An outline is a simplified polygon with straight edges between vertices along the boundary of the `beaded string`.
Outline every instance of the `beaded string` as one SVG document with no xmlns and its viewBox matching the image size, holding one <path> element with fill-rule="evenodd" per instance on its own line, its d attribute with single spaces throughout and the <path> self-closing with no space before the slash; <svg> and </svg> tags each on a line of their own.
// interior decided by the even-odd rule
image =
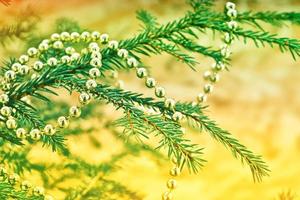
<svg viewBox="0 0 300 200">
<path fill-rule="evenodd" d="M 7 169 L 3 166 L 0 166 L 0 181 L 4 182 L 5 181 L 6 181 L 10 184 L 15 187 L 19 187 L 22 191 L 24 191 L 28 194 L 32 194 L 35 196 L 41 196 L 45 197 L 42 199 L 47 200 L 54 200 L 54 198 L 50 195 L 45 194 L 45 192 L 44 188 L 40 186 L 35 186 L 37 187 L 32 186 L 30 182 L 26 180 L 22 181 L 20 179 L 19 175 L 15 173 L 13 173 L 9 174 Z"/>
<path fill-rule="evenodd" d="M 89 93 L 98 86 L 96 80 L 101 74 L 99 69 L 102 65 L 102 57 L 98 43 L 99 40 L 101 44 L 107 44 L 109 48 L 116 51 L 117 55 L 125 61 L 130 68 L 135 68 L 137 78 L 144 79 L 146 87 L 154 89 L 155 96 L 164 99 L 165 107 L 173 111 L 176 104 L 174 99 L 166 97 L 166 92 L 164 87 L 158 86 L 155 79 L 149 76 L 147 70 L 139 65 L 138 61 L 133 57 L 129 56 L 129 51 L 123 48 L 119 48 L 118 42 L 114 40 L 109 41 L 109 34 L 101 34 L 96 31 L 90 33 L 86 31 L 80 34 L 76 32 L 71 33 L 65 32 L 52 34 L 50 39 L 45 39 L 39 44 L 38 49 L 33 47 L 29 48 L 26 55 L 21 55 L 16 63 L 11 64 L 11 69 L 5 72 L 1 85 L 2 89 L 6 91 L 10 89 L 11 85 L 17 76 L 24 76 L 29 74 L 31 69 L 37 72 L 41 71 L 45 66 L 54 67 L 61 63 L 66 64 L 79 60 L 81 56 L 73 47 L 66 47 L 65 50 L 66 55 L 62 56 L 59 61 L 56 57 L 48 58 L 45 64 L 39 60 L 35 61 L 31 67 L 28 66 L 29 59 L 38 57 L 41 52 L 49 50 L 50 48 L 59 49 L 64 49 L 64 42 L 89 42 L 88 48 L 81 49 L 81 54 L 85 54 L 90 53 L 90 64 L 92 67 L 89 71 L 90 79 L 86 81 L 86 86 L 87 92 L 81 92 L 79 98 L 80 105 L 70 107 L 69 111 L 69 115 L 58 117 L 56 125 L 47 124 L 42 130 L 35 128 L 31 129 L 29 133 L 22 127 L 18 128 L 16 120 L 13 116 L 15 110 L 5 105 L 9 102 L 9 97 L 6 93 L 0 94 L 0 101 L 3 105 L 0 110 L 1 115 L 6 119 L 6 125 L 8 129 L 15 130 L 17 137 L 23 139 L 29 137 L 34 140 L 40 140 L 43 134 L 51 136 L 55 134 L 57 128 L 68 128 L 70 118 L 76 118 L 80 117 L 82 107 L 90 102 L 92 95 Z M 203 75 L 204 80 L 209 82 L 204 85 L 202 93 L 197 96 L 195 104 L 202 103 L 207 100 L 207 95 L 211 93 L 213 89 L 213 84 L 217 82 L 220 78 L 219 72 L 225 69 L 225 64 L 221 61 L 214 63 L 210 70 L 205 71 Z M 229 47 L 234 39 L 232 32 L 237 28 L 237 24 L 234 20 L 237 16 L 234 3 L 227 2 L 225 8 L 226 14 L 230 20 L 227 24 L 231 31 L 224 34 L 224 43 L 221 47 L 220 52 L 223 58 L 229 58 L 230 54 Z M 182 113 L 175 111 L 172 117 L 173 121 L 180 121 L 183 117 Z M 123 80 L 117 80 L 116 87 L 123 88 L 124 84 Z M 34 72 L 30 78 L 35 78 L 39 75 Z M 117 72 L 113 72 L 113 77 L 117 78 Z"/>
</svg>

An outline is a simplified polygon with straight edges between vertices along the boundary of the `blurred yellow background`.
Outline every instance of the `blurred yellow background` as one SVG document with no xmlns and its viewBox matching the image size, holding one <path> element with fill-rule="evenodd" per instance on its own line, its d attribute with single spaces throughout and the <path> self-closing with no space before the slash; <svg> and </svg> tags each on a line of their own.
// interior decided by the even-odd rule
<svg viewBox="0 0 300 200">
<path fill-rule="evenodd" d="M 233 63 L 230 72 L 224 72 L 212 96 L 209 100 L 209 116 L 217 121 L 220 126 L 228 130 L 250 149 L 263 156 L 271 170 L 270 177 L 265 178 L 262 183 L 253 183 L 250 172 L 247 166 L 243 166 L 221 145 L 204 133 L 195 133 L 191 130 L 187 130 L 188 136 L 205 148 L 205 153 L 204 157 L 208 162 L 201 172 L 195 175 L 185 172 L 178 178 L 179 186 L 175 193 L 175 200 L 232 200 L 277 199 L 280 192 L 290 190 L 294 193 L 300 195 L 300 163 L 299 159 L 300 149 L 300 61 L 294 61 L 288 53 L 282 55 L 277 48 L 256 49 L 250 41 L 247 46 L 237 41 L 234 45 Z M 140 23 L 135 17 L 135 10 L 145 9 L 155 14 L 162 23 L 183 15 L 188 8 L 183 1 L 163 0 L 59 0 L 22 0 L 12 2 L 11 6 L 7 7 L 0 5 L 0 26 L 14 22 L 17 13 L 28 6 L 37 12 L 41 19 L 38 31 L 46 33 L 58 17 L 66 17 L 76 20 L 84 28 L 109 33 L 112 38 L 123 39 L 138 33 Z M 191 100 L 201 89 L 202 82 L 201 73 L 210 66 L 211 61 L 203 57 L 198 57 L 200 63 L 196 73 L 167 55 L 145 58 L 145 62 L 151 67 L 154 76 L 165 87 L 170 95 L 181 100 Z M 151 157 L 145 154 L 139 157 L 131 157 L 122 161 L 120 165 L 123 169 L 113 174 L 113 177 L 143 196 L 145 200 L 158 200 L 165 189 L 165 184 L 171 164 L 167 162 L 163 162 L 158 165 Z M 73 137 L 68 140 L 68 144 L 74 153 L 86 158 L 89 162 L 97 162 L 108 157 L 119 150 L 114 141 L 110 141 L 110 134 L 101 130 L 101 122 L 95 121 L 86 122 L 86 126 L 99 124 L 99 131 L 94 135 L 101 141 L 107 141 L 100 152 L 94 151 L 88 144 L 84 138 Z M 255 10 L 265 10 L 300 11 L 300 1 L 274 0 L 238 1 L 238 11 Z M 150 94 L 138 80 L 132 78 L 134 74 L 122 74 L 122 78 L 125 82 L 125 88 Z M 277 33 L 281 36 L 286 36 L 300 39 L 300 27 L 293 26 L 289 27 L 272 28 L 268 26 L 269 30 Z M 20 54 L 16 44 L 11 44 L 0 50 L 0 59 Z M 200 42 L 205 45 L 214 45 L 212 36 L 206 36 L 202 34 Z M 63 198 L 62 192 L 57 191 L 49 191 L 59 199 Z M 217 8 L 221 8 L 225 2 L 216 0 Z M 31 156 L 37 159 L 40 152 L 34 151 Z M 107 119 L 115 119 L 116 115 L 111 115 L 108 111 Z M 55 158 L 50 152 L 44 152 L 47 156 Z"/>
</svg>

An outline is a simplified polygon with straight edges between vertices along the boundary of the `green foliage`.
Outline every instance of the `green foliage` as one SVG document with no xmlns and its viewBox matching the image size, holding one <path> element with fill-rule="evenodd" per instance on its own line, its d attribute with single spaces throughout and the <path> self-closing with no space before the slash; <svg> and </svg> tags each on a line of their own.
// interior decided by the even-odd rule
<svg viewBox="0 0 300 200">
<path fill-rule="evenodd" d="M 261 181 L 263 177 L 268 175 L 269 169 L 263 160 L 239 142 L 233 135 L 219 127 L 216 122 L 208 117 L 206 111 L 207 107 L 201 104 L 195 105 L 189 102 L 177 102 L 174 108 L 167 108 L 164 102 L 133 91 L 127 91 L 114 87 L 107 73 L 113 71 L 132 70 L 111 48 L 101 48 L 102 65 L 99 69 L 103 83 L 99 84 L 92 90 L 88 91 L 97 102 L 86 107 L 82 114 L 83 118 L 92 117 L 106 117 L 99 113 L 95 114 L 96 105 L 111 104 L 117 110 L 122 110 L 124 116 L 103 128 L 110 130 L 113 135 L 124 143 L 124 150 L 117 155 L 113 155 L 109 161 L 96 164 L 90 164 L 83 159 L 73 155 L 66 144 L 66 138 L 73 135 L 89 134 L 91 130 L 84 130 L 77 126 L 67 130 L 60 129 L 53 135 L 42 135 L 40 140 L 43 146 L 49 146 L 52 150 L 60 153 L 64 160 L 58 164 L 32 163 L 28 160 L 27 155 L 36 142 L 32 137 L 24 141 L 17 137 L 14 130 L 5 127 L 6 117 L 1 115 L 0 141 L 1 163 L 19 174 L 34 169 L 40 173 L 46 188 L 53 188 L 70 178 L 76 177 L 81 180 L 82 176 L 89 179 L 76 187 L 72 188 L 57 188 L 67 194 L 65 199 L 117 199 L 121 196 L 125 196 L 129 199 L 143 199 L 139 195 L 117 182 L 105 177 L 118 170 L 117 163 L 129 155 L 136 155 L 140 152 L 148 152 L 155 157 L 161 157 L 161 153 L 166 153 L 169 159 L 175 158 L 182 171 L 185 167 L 191 172 L 197 173 L 205 163 L 203 156 L 203 148 L 187 139 L 183 127 L 188 126 L 207 133 L 214 139 L 226 147 L 234 156 L 249 167 L 255 181 Z M 129 56 L 134 57 L 144 66 L 143 58 L 155 54 L 167 53 L 196 70 L 198 61 L 193 55 L 200 55 L 208 57 L 218 63 L 222 62 L 228 66 L 231 61 L 222 55 L 221 51 L 216 48 L 201 45 L 197 39 L 208 34 L 208 29 L 216 34 L 231 33 L 231 37 L 241 39 L 245 42 L 252 40 L 259 49 L 267 44 L 272 47 L 278 46 L 282 52 L 290 52 L 295 60 L 300 56 L 300 43 L 299 39 L 279 37 L 262 29 L 261 21 L 277 26 L 287 22 L 299 24 L 299 13 L 293 12 L 246 12 L 238 14 L 237 19 L 242 25 L 234 31 L 227 26 L 228 17 L 211 9 L 214 1 L 204 0 L 188 0 L 192 8 L 182 17 L 164 24 L 160 24 L 156 17 L 146 11 L 139 11 L 136 16 L 143 24 L 141 32 L 133 37 L 120 41 L 119 48 L 129 49 Z M 91 53 L 86 53 L 80 59 L 65 63 L 60 62 L 54 67 L 47 65 L 40 71 L 38 76 L 18 76 L 5 91 L 10 98 L 6 106 L 11 107 L 19 126 L 29 130 L 33 128 L 43 129 L 45 125 L 52 122 L 63 113 L 68 113 L 67 104 L 54 101 L 53 97 L 59 95 L 58 88 L 66 89 L 70 94 L 87 92 L 86 83 L 89 78 L 89 71 L 91 67 Z M 18 199 L 38 199 L 39 197 L 29 195 L 17 190 L 5 181 L 0 181 L 0 196 L 2 200 L 11 197 Z M 82 31 L 77 22 L 62 17 L 57 22 L 54 30 L 58 32 L 69 31 Z M 45 64 L 49 58 L 56 58 L 60 60 L 65 54 L 65 49 L 56 49 L 52 47 L 46 51 L 42 51 L 38 58 Z M 16 59 L 5 62 L 0 72 L 2 76 L 11 68 Z M 64 170 L 60 177 L 52 177 L 45 170 Z M 159 139 L 156 146 L 144 145 L 145 141 L 154 137 Z M 75 44 L 71 41 L 67 41 L 65 46 L 73 46 L 77 50 L 86 46 L 82 43 Z M 188 124 L 182 123 L 173 117 L 175 113 L 181 113 Z M 42 40 L 40 36 L 34 36 L 29 41 L 30 45 L 37 44 Z M 243 24 L 253 24 L 253 29 L 245 29 Z M 122 133 L 116 131 L 114 126 L 125 128 Z M 95 148 L 101 148 L 101 144 L 94 140 Z M 13 32 L 8 30 L 4 35 L 11 36 Z M 155 114 L 146 112 L 142 108 L 154 111 Z M 33 103 L 25 101 L 25 97 L 31 99 Z M 120 195 L 111 197 L 111 192 Z M 76 123 L 80 124 L 82 119 L 77 119 Z M 8 149 L 6 143 L 12 145 Z M 5 86 L 1 83 L 3 90 Z M 164 150 L 158 153 L 160 149 Z"/>
</svg>

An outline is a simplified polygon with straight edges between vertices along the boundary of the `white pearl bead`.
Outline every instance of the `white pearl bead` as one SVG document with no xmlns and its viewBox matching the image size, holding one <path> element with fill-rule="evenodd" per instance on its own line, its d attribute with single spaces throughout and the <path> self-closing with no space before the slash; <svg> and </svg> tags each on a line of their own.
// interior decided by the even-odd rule
<svg viewBox="0 0 300 200">
<path fill-rule="evenodd" d="M 91 36 L 94 41 L 101 39 L 100 38 L 100 33 L 96 31 L 92 32 Z"/>
<path fill-rule="evenodd" d="M 55 127 L 53 125 L 49 124 L 47 124 L 44 128 L 44 133 L 47 135 L 54 135 L 56 131 Z"/>
<path fill-rule="evenodd" d="M 134 58 L 132 57 L 127 59 L 127 64 L 131 67 L 137 67 L 138 65 L 138 61 Z"/>
<path fill-rule="evenodd" d="M 22 64 L 24 64 L 28 62 L 29 61 L 29 57 L 26 55 L 21 55 L 19 58 L 19 62 Z"/>
<path fill-rule="evenodd" d="M 147 76 L 147 70 L 144 68 L 138 68 L 137 67 L 136 74 L 138 78 L 143 78 Z"/>
<path fill-rule="evenodd" d="M 235 9 L 236 7 L 235 3 L 229 2 L 227 2 L 226 5 L 226 9 L 228 10 L 232 9 Z"/>
<path fill-rule="evenodd" d="M 38 50 L 34 47 L 32 47 L 28 49 L 27 54 L 31 57 L 33 57 L 38 54 Z"/>
<path fill-rule="evenodd" d="M 70 106 L 69 113 L 71 117 L 77 117 L 75 118 L 80 117 L 81 113 L 81 112 L 80 108 L 76 106 L 72 106 L 71 108 Z"/>
<path fill-rule="evenodd" d="M 69 125 L 69 121 L 66 117 L 62 116 L 58 118 L 57 121 L 58 124 L 60 128 L 67 128 Z"/>
<path fill-rule="evenodd" d="M 117 49 L 119 44 L 117 41 L 113 40 L 114 41 L 109 41 L 108 46 L 109 48 L 113 49 Z"/>
<path fill-rule="evenodd" d="M 41 137 L 41 133 L 39 129 L 32 129 L 29 134 L 30 134 L 31 139 L 35 140 L 39 140 Z"/>
<path fill-rule="evenodd" d="M 119 57 L 126 58 L 128 57 L 128 51 L 125 49 L 119 49 L 117 53 Z"/>
<path fill-rule="evenodd" d="M 15 185 L 19 180 L 20 179 L 18 175 L 14 173 L 14 174 L 9 175 L 8 180 L 9 183 L 13 185 Z"/>
<path fill-rule="evenodd" d="M 53 44 L 53 48 L 58 49 L 63 49 L 64 47 L 63 43 L 60 41 L 55 41 Z"/>
<path fill-rule="evenodd" d="M 91 79 L 86 81 L 86 85 L 87 89 L 91 90 L 92 89 L 96 88 L 97 86 L 97 82 L 95 80 Z"/>
<path fill-rule="evenodd" d="M 100 70 L 98 68 L 94 67 L 95 68 L 91 68 L 89 71 L 89 76 L 92 78 L 96 78 L 100 76 L 101 74 Z"/>
<path fill-rule="evenodd" d="M 47 64 L 52 67 L 57 65 L 58 63 L 57 59 L 53 57 L 51 59 L 50 57 L 47 61 Z"/>
<path fill-rule="evenodd" d="M 155 87 L 156 83 L 155 79 L 153 78 L 149 78 L 151 77 L 147 78 L 145 83 L 148 88 L 152 88 Z"/>
<path fill-rule="evenodd" d="M 37 71 L 39 71 L 43 68 L 44 64 L 40 61 L 36 61 L 33 65 L 33 69 Z"/>
</svg>

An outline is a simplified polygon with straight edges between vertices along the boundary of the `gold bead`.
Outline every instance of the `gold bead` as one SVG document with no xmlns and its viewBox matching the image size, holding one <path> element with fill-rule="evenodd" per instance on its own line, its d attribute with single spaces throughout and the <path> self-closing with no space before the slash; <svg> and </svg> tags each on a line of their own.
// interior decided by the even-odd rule
<svg viewBox="0 0 300 200">
<path fill-rule="evenodd" d="M 0 176 L 2 177 L 6 177 L 8 173 L 7 172 L 6 168 L 5 168 L 2 166 L 0 166 Z"/>
<path fill-rule="evenodd" d="M 101 43 L 106 44 L 109 40 L 109 35 L 105 33 L 101 35 L 100 38 Z"/>
<path fill-rule="evenodd" d="M 53 57 L 52 57 L 47 60 L 47 64 L 50 66 L 56 66 L 58 63 L 57 59 Z"/>
<path fill-rule="evenodd" d="M 33 65 L 33 69 L 37 71 L 39 71 L 43 68 L 44 64 L 40 61 L 36 61 Z"/>
<path fill-rule="evenodd" d="M 170 175 L 175 177 L 180 175 L 180 168 L 176 167 L 173 167 L 170 171 Z"/>
<path fill-rule="evenodd" d="M 32 129 L 29 134 L 30 134 L 31 139 L 36 140 L 36 141 L 40 139 L 41 137 L 41 133 L 39 129 Z"/>
<path fill-rule="evenodd" d="M 102 35 L 97 31 L 93 31 L 95 32 L 92 32 L 91 36 L 94 41 L 99 40 L 100 39 L 100 35 Z"/>
<path fill-rule="evenodd" d="M 152 88 L 155 87 L 156 83 L 155 79 L 153 78 L 149 78 L 151 77 L 147 78 L 145 83 L 148 88 Z"/>
<path fill-rule="evenodd" d="M 76 106 L 72 106 L 71 108 L 70 106 L 69 113 L 71 117 L 79 117 L 81 115 L 81 111 L 79 107 Z"/>
<path fill-rule="evenodd" d="M 53 48 L 58 49 L 63 49 L 64 47 L 63 43 L 60 41 L 55 41 L 53 44 Z"/>
<path fill-rule="evenodd" d="M 176 103 L 174 99 L 166 99 L 165 102 L 165 107 L 169 109 L 174 109 Z"/>
<path fill-rule="evenodd" d="M 34 47 L 32 47 L 28 49 L 27 53 L 29 57 L 33 57 L 37 55 L 38 54 L 38 50 Z"/>
<path fill-rule="evenodd" d="M 123 58 L 127 58 L 128 56 L 128 51 L 125 49 L 119 49 L 117 53 L 119 57 Z"/>
<path fill-rule="evenodd" d="M 155 95 L 159 98 L 163 98 L 164 97 L 166 93 L 164 88 L 162 87 L 156 87 L 155 90 Z"/>
<path fill-rule="evenodd" d="M 90 65 L 94 67 L 101 67 L 102 66 L 102 62 L 101 59 L 97 58 L 94 58 L 90 61 Z"/>
<path fill-rule="evenodd" d="M 3 106 L 0 111 L 2 113 L 0 114 L 7 117 L 10 116 L 12 111 L 10 107 L 6 106 Z"/>
<path fill-rule="evenodd" d="M 136 74 L 138 78 L 143 78 L 147 76 L 147 70 L 144 68 L 138 68 L 137 67 Z"/>
<path fill-rule="evenodd" d="M 207 101 L 207 95 L 206 95 L 202 93 L 200 93 L 197 97 L 197 99 L 198 103 L 202 103 Z"/>
<path fill-rule="evenodd" d="M 212 92 L 213 90 L 213 85 L 209 84 L 205 84 L 203 88 L 204 92 L 207 94 Z"/>
<path fill-rule="evenodd" d="M 138 66 L 138 62 L 135 58 L 131 57 L 127 59 L 127 63 L 129 66 L 130 67 L 137 67 Z"/>
<path fill-rule="evenodd" d="M 92 78 L 96 78 L 100 76 L 101 74 L 100 70 L 98 68 L 94 67 L 95 68 L 91 68 L 89 71 L 89 76 Z"/>
<path fill-rule="evenodd" d="M 7 94 L 1 94 L 0 97 L 0 102 L 4 104 L 8 102 L 9 100 L 9 98 Z"/>
<path fill-rule="evenodd" d="M 52 126 L 54 125 L 48 124 L 44 127 L 44 133 L 47 135 L 54 135 L 56 131 L 55 127 Z"/>
<path fill-rule="evenodd" d="M 31 184 L 29 181 L 26 180 L 22 182 L 20 186 L 22 190 L 26 191 L 30 189 L 32 185 Z"/>
<path fill-rule="evenodd" d="M 57 122 L 60 128 L 67 128 L 69 125 L 69 121 L 66 117 L 62 116 L 58 118 Z"/>
<path fill-rule="evenodd" d="M 80 94 L 79 98 L 79 102 L 82 104 L 86 104 L 90 101 L 90 97 L 91 98 L 89 94 L 85 92 L 84 92 Z"/>
<path fill-rule="evenodd" d="M 11 68 L 14 72 L 18 72 L 18 71 L 21 66 L 21 64 L 19 63 L 14 63 L 11 67 Z"/>
<path fill-rule="evenodd" d="M 17 127 L 17 123 L 15 119 L 14 118 L 10 118 L 6 121 L 6 125 L 8 129 L 15 129 Z"/>
<path fill-rule="evenodd" d="M 172 117 L 173 120 L 176 121 L 180 121 L 183 117 L 182 113 L 178 112 L 175 112 Z"/>
<path fill-rule="evenodd" d="M 30 69 L 29 68 L 27 65 L 21 65 L 18 72 L 19 72 L 20 75 L 24 75 L 28 74 Z"/>
<path fill-rule="evenodd" d="M 162 195 L 162 200 L 172 200 L 173 198 L 173 196 L 171 192 L 168 191 L 166 192 Z"/>
<path fill-rule="evenodd" d="M 8 182 L 13 185 L 15 185 L 19 180 L 19 176 L 18 175 L 14 173 L 15 174 L 11 174 L 8 178 Z"/>
<path fill-rule="evenodd" d="M 29 59 L 28 55 L 21 55 L 19 58 L 19 62 L 22 64 L 24 64 L 28 62 L 29 60 Z"/>
<path fill-rule="evenodd" d="M 91 90 L 96 88 L 97 86 L 97 82 L 95 80 L 91 79 L 86 81 L 86 86 L 88 90 Z"/>
<path fill-rule="evenodd" d="M 5 75 L 5 79 L 8 81 L 11 81 L 15 79 L 16 77 L 16 75 L 14 71 L 10 70 L 8 70 L 7 72 L 6 70 L 4 77 Z"/>
<path fill-rule="evenodd" d="M 172 179 L 171 179 L 167 181 L 167 185 L 168 189 L 172 190 L 176 188 L 177 187 L 177 183 L 176 180 Z"/>
<path fill-rule="evenodd" d="M 114 41 L 109 41 L 108 46 L 109 48 L 113 49 L 117 49 L 118 47 L 118 42 L 113 40 Z"/>
<path fill-rule="evenodd" d="M 45 195 L 44 194 L 44 188 L 39 186 L 35 187 L 33 190 L 33 194 L 37 196 Z"/>
<path fill-rule="evenodd" d="M 27 131 L 23 128 L 19 128 L 16 130 L 16 134 L 17 138 L 23 139 L 26 138 L 27 134 Z"/>
</svg>

